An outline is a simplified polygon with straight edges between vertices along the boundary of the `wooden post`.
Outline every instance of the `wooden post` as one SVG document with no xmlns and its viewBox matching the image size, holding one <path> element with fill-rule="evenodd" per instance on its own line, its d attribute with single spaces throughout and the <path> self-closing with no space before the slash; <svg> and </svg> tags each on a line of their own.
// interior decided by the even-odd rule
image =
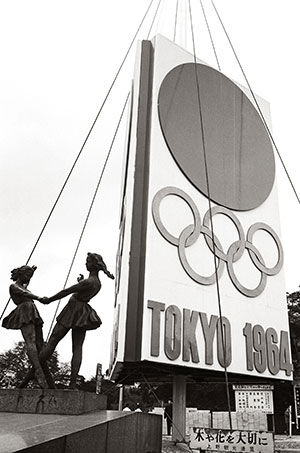
<svg viewBox="0 0 300 453">
<path fill-rule="evenodd" d="M 181 442 L 185 439 L 186 421 L 186 376 L 182 375 L 174 375 L 173 378 L 173 413 L 172 436 L 172 440 L 176 442 Z"/>
</svg>

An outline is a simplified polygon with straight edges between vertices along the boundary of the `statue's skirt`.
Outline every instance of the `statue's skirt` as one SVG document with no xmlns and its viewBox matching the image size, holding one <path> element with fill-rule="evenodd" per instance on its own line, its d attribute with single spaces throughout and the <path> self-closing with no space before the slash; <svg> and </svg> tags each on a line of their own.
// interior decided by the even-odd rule
<svg viewBox="0 0 300 453">
<path fill-rule="evenodd" d="M 97 329 L 102 323 L 101 319 L 96 312 L 87 302 L 77 299 L 73 296 L 68 303 L 64 308 L 57 318 L 57 322 L 65 327 L 65 328 L 91 330 Z"/>
<path fill-rule="evenodd" d="M 33 323 L 37 325 L 42 325 L 43 321 L 33 301 L 32 300 L 28 300 L 23 302 L 7 316 L 2 320 L 2 326 L 8 329 L 16 329 L 14 330 L 20 329 L 25 325 L 30 324 L 28 323 Z"/>
</svg>

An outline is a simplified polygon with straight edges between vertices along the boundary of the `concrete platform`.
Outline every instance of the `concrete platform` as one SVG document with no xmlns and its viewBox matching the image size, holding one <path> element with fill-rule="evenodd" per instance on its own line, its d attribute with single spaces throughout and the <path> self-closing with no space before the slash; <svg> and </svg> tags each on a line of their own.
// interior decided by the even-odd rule
<svg viewBox="0 0 300 453">
<path fill-rule="evenodd" d="M 29 453 L 145 453 L 160 453 L 162 440 L 161 427 L 161 417 L 153 414 L 136 413 L 113 411 L 101 411 L 82 415 L 53 415 L 0 413 L 0 453 L 24 452 Z"/>
<path fill-rule="evenodd" d="M 285 435 L 275 435 L 275 453 L 299 453 L 300 451 L 300 436 L 294 435 L 291 437 L 289 437 Z"/>
<path fill-rule="evenodd" d="M 0 389 L 0 412 L 26 413 L 55 414 L 76 415 L 98 410 L 105 410 L 107 407 L 107 397 L 103 395 L 98 395 L 94 393 L 73 390 L 51 389 Z"/>
</svg>

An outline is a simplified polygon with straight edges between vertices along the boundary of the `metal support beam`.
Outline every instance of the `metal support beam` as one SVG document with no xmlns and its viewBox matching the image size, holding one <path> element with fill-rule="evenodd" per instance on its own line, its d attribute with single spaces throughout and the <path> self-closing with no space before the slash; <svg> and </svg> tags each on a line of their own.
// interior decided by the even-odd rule
<svg viewBox="0 0 300 453">
<path fill-rule="evenodd" d="M 185 439 L 186 419 L 186 376 L 182 375 L 173 375 L 173 413 L 172 436 L 172 440 L 176 442 L 181 442 Z"/>
</svg>

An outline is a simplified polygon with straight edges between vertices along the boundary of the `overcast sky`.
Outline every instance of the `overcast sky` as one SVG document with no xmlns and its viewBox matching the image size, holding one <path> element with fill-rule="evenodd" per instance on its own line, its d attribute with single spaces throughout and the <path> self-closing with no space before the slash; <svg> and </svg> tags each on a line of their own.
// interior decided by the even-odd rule
<svg viewBox="0 0 300 453">
<path fill-rule="evenodd" d="M 13 0 L 0 2 L 0 177 L 1 187 L 0 196 L 1 228 L 0 232 L 1 280 L 0 291 L 1 313 L 7 301 L 11 269 L 25 263 L 70 169 L 77 155 L 146 11 L 151 0 L 104 1 L 98 0 L 70 0 L 34 1 Z M 299 167 L 299 44 L 300 40 L 299 17 L 299 0 L 214 0 L 254 92 L 270 102 L 274 139 L 296 189 L 300 194 Z M 133 71 L 135 44 L 105 105 L 92 134 L 30 262 L 38 267 L 29 287 L 35 294 L 49 296 L 63 287 L 84 220 L 129 89 Z M 115 257 L 118 241 L 118 221 L 122 162 L 124 147 L 124 127 L 121 127 L 69 280 L 69 284 L 75 283 L 78 273 L 86 273 L 84 264 L 87 251 L 101 253 L 112 273 L 115 269 Z M 295 291 L 300 284 L 299 243 L 300 206 L 276 157 L 287 292 Z M 101 328 L 87 334 L 81 373 L 88 378 L 95 373 L 96 362 L 102 362 L 105 369 L 108 365 L 114 301 L 114 283 L 102 274 L 102 291 L 91 303 L 104 322 Z M 222 71 L 228 76 L 246 85 L 209 0 L 203 1 Z M 191 0 L 197 57 L 217 68 L 199 1 Z M 176 0 L 164 0 L 161 4 L 149 38 L 159 32 L 172 40 L 174 36 Z M 179 0 L 175 42 L 191 51 L 191 31 L 187 2 Z M 0 351 L 6 350 L 22 339 L 20 331 L 9 331 L 0 328 Z M 36 303 L 45 322 L 44 329 L 46 337 L 57 303 L 44 307 Z M 159 1 L 154 1 L 137 39 L 146 39 Z M 71 360 L 70 334 L 57 348 L 63 361 Z M 14 308 L 11 301 L 6 314 Z"/>
</svg>

